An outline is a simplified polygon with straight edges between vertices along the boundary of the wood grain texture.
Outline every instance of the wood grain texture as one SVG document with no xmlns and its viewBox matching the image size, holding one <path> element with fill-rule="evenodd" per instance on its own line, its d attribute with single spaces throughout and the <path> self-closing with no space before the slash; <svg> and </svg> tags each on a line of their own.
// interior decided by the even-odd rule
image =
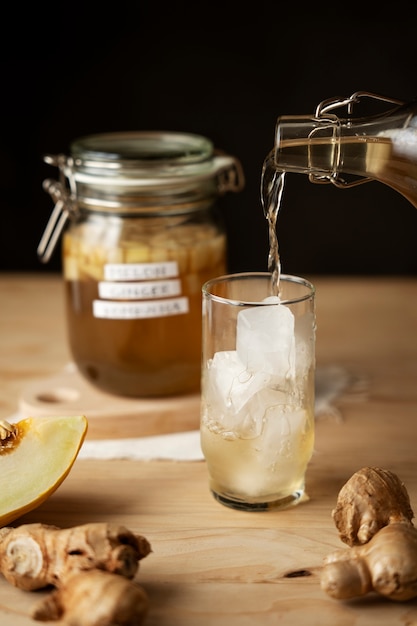
<svg viewBox="0 0 417 626">
<path fill-rule="evenodd" d="M 342 603 L 327 597 L 320 589 L 319 574 L 324 556 L 342 547 L 331 517 L 339 488 L 356 471 L 366 465 L 376 465 L 395 471 L 407 486 L 414 510 L 417 506 L 417 280 L 401 278 L 313 278 L 317 288 L 317 365 L 340 365 L 352 373 L 353 387 L 338 401 L 341 417 L 317 420 L 315 452 L 307 473 L 308 501 L 288 511 L 251 513 L 231 511 L 216 502 L 209 493 L 205 462 L 78 460 L 62 486 L 41 506 L 15 523 L 42 522 L 65 527 L 96 521 L 118 522 L 147 536 L 154 551 L 143 560 L 137 577 L 149 594 L 152 606 L 145 624 L 152 626 L 238 625 L 331 626 L 400 626 L 417 624 L 417 601 L 398 604 L 373 596 Z M 18 276 L 0 276 L 1 301 L 0 314 L 0 418 L 4 418 L 18 408 L 20 397 L 28 385 L 61 371 L 69 359 L 65 336 L 60 277 Z M 30 626 L 29 611 L 35 595 L 16 590 L 0 579 L 0 623 Z"/>
</svg>

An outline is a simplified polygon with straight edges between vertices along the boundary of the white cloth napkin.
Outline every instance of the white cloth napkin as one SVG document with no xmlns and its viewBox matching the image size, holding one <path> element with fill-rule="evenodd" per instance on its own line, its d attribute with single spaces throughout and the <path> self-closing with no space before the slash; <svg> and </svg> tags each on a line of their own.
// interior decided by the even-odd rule
<svg viewBox="0 0 417 626">
<path fill-rule="evenodd" d="M 190 461 L 203 460 L 203 456 L 200 447 L 200 435 L 199 430 L 129 439 L 105 440 L 85 440 L 79 454 L 79 458 L 92 459 L 116 459 L 167 460 Z"/>
</svg>

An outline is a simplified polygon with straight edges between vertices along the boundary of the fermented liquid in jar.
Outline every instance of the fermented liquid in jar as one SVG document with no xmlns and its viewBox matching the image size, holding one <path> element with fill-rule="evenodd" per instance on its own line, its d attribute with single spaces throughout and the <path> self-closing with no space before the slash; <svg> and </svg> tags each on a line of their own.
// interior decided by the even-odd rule
<svg viewBox="0 0 417 626">
<path fill-rule="evenodd" d="M 70 192 L 65 204 L 68 210 L 69 223 L 63 235 L 62 252 L 68 334 L 71 353 L 80 372 L 94 385 L 108 392 L 129 397 L 154 397 L 196 392 L 200 388 L 201 370 L 201 287 L 205 281 L 226 271 L 226 237 L 217 205 L 218 196 L 228 190 L 238 191 L 242 187 L 243 179 L 238 162 L 233 157 L 214 155 L 211 141 L 197 135 L 172 133 L 130 133 L 92 136 L 80 139 L 71 146 L 71 157 L 57 163 L 69 181 Z M 57 189 L 55 183 L 51 191 L 59 196 L 64 194 L 62 186 Z"/>
<path fill-rule="evenodd" d="M 102 216 L 96 216 L 68 230 L 63 237 L 63 267 L 66 295 L 66 310 L 71 351 L 81 372 L 91 381 L 106 390 L 131 396 L 140 395 L 148 396 L 197 391 L 200 382 L 201 334 L 201 286 L 207 278 L 224 273 L 226 266 L 226 248 L 225 235 L 216 225 L 202 221 L 193 223 L 188 218 L 165 218 L 173 232 L 165 231 L 167 224 L 161 225 L 160 220 L 151 218 L 143 225 L 129 218 L 110 219 Z"/>
</svg>

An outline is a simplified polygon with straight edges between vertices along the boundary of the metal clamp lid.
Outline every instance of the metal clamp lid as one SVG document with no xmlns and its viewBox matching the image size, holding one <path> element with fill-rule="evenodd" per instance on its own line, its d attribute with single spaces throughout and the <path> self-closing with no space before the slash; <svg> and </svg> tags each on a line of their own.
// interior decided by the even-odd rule
<svg viewBox="0 0 417 626">
<path fill-rule="evenodd" d="M 73 178 L 70 170 L 68 170 L 68 160 L 66 156 L 61 154 L 56 156 L 48 155 L 44 159 L 47 163 L 59 167 L 59 182 L 52 179 L 46 179 L 43 183 L 43 189 L 51 195 L 55 205 L 38 246 L 37 253 L 40 260 L 45 263 L 49 261 L 61 234 L 69 218 L 77 213 L 76 203 L 74 197 L 74 192 L 69 191 L 66 182 L 66 177 L 68 177 L 70 187 L 74 185 Z"/>
<path fill-rule="evenodd" d="M 241 191 L 245 184 L 243 172 L 240 162 L 235 158 L 213 149 L 211 142 L 204 137 L 185 133 L 175 133 L 145 132 L 143 133 L 112 133 L 105 135 L 95 135 L 77 140 L 72 146 L 72 154 L 68 157 L 62 154 L 56 155 L 47 155 L 44 159 L 47 163 L 59 168 L 59 180 L 48 179 L 44 181 L 43 187 L 51 196 L 55 205 L 37 249 L 38 258 L 45 263 L 50 259 L 60 236 L 68 220 L 78 214 L 77 191 L 77 184 L 101 190 L 112 187 L 120 189 L 134 188 L 141 192 L 164 188 L 173 190 L 190 184 L 195 186 L 205 181 L 217 180 L 217 194 L 222 195 L 228 191 L 237 192 Z"/>
</svg>

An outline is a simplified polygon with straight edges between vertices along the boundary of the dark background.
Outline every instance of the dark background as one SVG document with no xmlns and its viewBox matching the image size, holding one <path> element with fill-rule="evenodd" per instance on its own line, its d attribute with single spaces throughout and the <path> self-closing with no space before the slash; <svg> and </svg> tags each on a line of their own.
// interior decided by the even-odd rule
<svg viewBox="0 0 417 626">
<path fill-rule="evenodd" d="M 256 2 L 245 8 L 240 4 L 131 2 L 89 8 L 89 4 L 59 3 L 50 8 L 42 4 L 12 9 L 4 22 L 0 62 L 1 73 L 0 196 L 2 223 L 0 230 L 0 270 L 54 271 L 61 270 L 59 249 L 46 266 L 37 259 L 36 249 L 52 208 L 52 201 L 42 188 L 42 181 L 58 173 L 43 162 L 43 154 L 68 153 L 70 141 L 82 135 L 100 132 L 135 130 L 170 130 L 194 132 L 210 137 L 215 146 L 241 159 L 246 179 L 245 191 L 222 198 L 222 208 L 229 236 L 230 271 L 267 269 L 267 225 L 262 212 L 259 189 L 263 160 L 273 146 L 276 117 L 285 114 L 312 114 L 320 101 L 364 90 L 408 101 L 417 95 L 415 20 L 374 17 L 356 13 L 355 19 L 341 8 L 312 5 L 309 13 L 296 4 L 293 11 L 280 7 L 280 2 Z M 417 270 L 417 210 L 396 192 L 376 181 L 350 190 L 312 184 L 302 175 L 288 175 L 284 201 L 278 220 L 278 235 L 283 271 L 302 274 L 415 274 Z"/>
</svg>

